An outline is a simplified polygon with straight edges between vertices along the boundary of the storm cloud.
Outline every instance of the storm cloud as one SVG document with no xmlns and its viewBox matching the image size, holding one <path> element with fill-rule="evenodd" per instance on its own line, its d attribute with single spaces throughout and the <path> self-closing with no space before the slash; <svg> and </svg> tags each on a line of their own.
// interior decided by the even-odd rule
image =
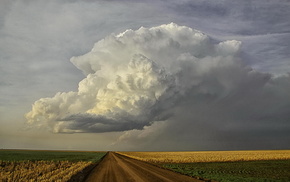
<svg viewBox="0 0 290 182">
<path fill-rule="evenodd" d="M 279 77 L 257 71 L 246 65 L 240 57 L 240 50 L 241 42 L 235 40 L 217 41 L 201 32 L 190 28 L 172 23 L 150 28 L 142 27 L 135 31 L 130 29 L 120 34 L 113 34 L 97 42 L 91 51 L 84 55 L 71 58 L 71 62 L 87 76 L 81 81 L 77 92 L 71 92 L 57 93 L 54 97 L 40 99 L 34 103 L 31 111 L 26 114 L 27 123 L 41 127 L 49 127 L 52 132 L 62 133 L 96 132 L 129 131 L 119 138 L 117 143 L 131 140 L 138 141 L 137 136 L 141 135 L 150 141 L 150 135 L 144 133 L 154 133 L 159 136 L 157 140 L 173 137 L 177 140 L 185 141 L 203 136 L 209 140 L 213 139 L 222 141 L 229 136 L 236 137 L 240 136 L 232 133 L 241 133 L 241 136 L 254 135 L 265 137 L 265 132 L 279 132 L 289 130 L 290 76 L 286 75 Z M 158 126 L 159 133 L 153 126 Z"/>
<path fill-rule="evenodd" d="M 49 0 L 31 0 L 27 1 L 13 0 L 1 0 L 0 6 L 0 148 L 60 149 L 95 150 L 216 150 L 245 149 L 289 149 L 289 130 L 289 97 L 290 43 L 290 21 L 290 4 L 288 0 L 271 1 L 257 0 L 243 1 L 221 0 L 140 1 L 124 0 L 120 1 L 94 0 Z M 169 29 L 158 25 L 176 22 L 178 27 L 186 26 L 200 31 L 177 28 Z M 161 29 L 161 33 L 155 32 L 150 27 Z M 147 73 L 145 67 L 153 69 Z M 142 26 L 147 27 L 142 30 L 137 30 Z M 190 38 L 193 32 L 197 34 Z"/>
</svg>

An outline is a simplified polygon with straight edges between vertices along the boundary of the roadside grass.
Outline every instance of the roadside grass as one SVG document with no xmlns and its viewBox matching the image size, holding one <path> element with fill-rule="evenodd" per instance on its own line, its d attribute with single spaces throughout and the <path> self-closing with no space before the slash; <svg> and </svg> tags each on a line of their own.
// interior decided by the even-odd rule
<svg viewBox="0 0 290 182">
<path fill-rule="evenodd" d="M 160 164 L 164 167 L 180 173 L 195 177 L 200 177 L 206 179 L 216 180 L 222 182 L 285 182 L 290 181 L 290 160 L 264 160 L 262 161 L 247 161 L 225 162 L 217 162 L 195 163 L 180 163 Z"/>
<path fill-rule="evenodd" d="M 33 161 L 72 161 L 70 162 L 87 161 L 96 162 L 102 158 L 106 153 L 107 152 L 89 152 L 83 151 L 85 152 L 77 151 L 44 151 L 24 150 L 0 150 L 0 161 L 28 161 L 26 160 Z"/>
<path fill-rule="evenodd" d="M 83 181 L 86 176 L 101 159 L 105 156 L 106 152 L 102 152 L 60 151 L 44 151 L 22 150 L 0 150 L 0 181 L 41 181 L 45 182 L 56 181 L 62 182 L 67 181 Z"/>
</svg>

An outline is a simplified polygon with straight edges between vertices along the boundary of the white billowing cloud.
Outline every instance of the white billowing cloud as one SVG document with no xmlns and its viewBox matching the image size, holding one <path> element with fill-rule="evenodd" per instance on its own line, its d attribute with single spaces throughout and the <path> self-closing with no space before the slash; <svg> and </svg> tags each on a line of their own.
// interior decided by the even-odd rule
<svg viewBox="0 0 290 182">
<path fill-rule="evenodd" d="M 227 135 L 227 131 L 233 131 L 249 127 L 256 131 L 255 127 L 262 125 L 269 130 L 272 125 L 290 127 L 286 122 L 288 116 L 287 109 L 289 105 L 289 76 L 274 78 L 269 74 L 258 72 L 246 66 L 239 57 L 241 42 L 234 40 L 219 42 L 210 38 L 202 32 L 172 23 L 151 28 L 142 27 L 136 31 L 128 30 L 117 35 L 113 34 L 96 43 L 91 51 L 84 55 L 72 58 L 71 62 L 85 74 L 86 78 L 79 83 L 78 92 L 58 93 L 53 98 L 42 98 L 35 102 L 30 112 L 26 114 L 27 123 L 49 128 L 57 133 L 129 131 L 119 139 L 118 143 L 135 141 L 145 141 L 146 138 L 153 142 L 160 142 L 164 144 L 169 137 L 181 145 L 180 141 L 199 140 L 199 136 L 223 140 Z M 159 140 L 152 140 L 152 136 L 157 136 Z"/>
<path fill-rule="evenodd" d="M 86 78 L 80 82 L 78 92 L 58 93 L 54 98 L 46 98 L 36 101 L 31 112 L 26 115 L 29 123 L 45 122 L 52 128 L 54 132 L 100 132 L 125 130 L 137 128 L 140 129 L 144 126 L 150 123 L 155 115 L 151 113 L 158 102 L 162 102 L 162 98 L 165 94 L 169 94 L 168 90 L 172 84 L 173 80 L 170 75 L 167 75 L 164 69 L 160 68 L 152 61 L 141 55 L 134 55 L 127 65 L 115 70 L 112 62 L 105 70 L 111 71 L 111 75 L 115 71 L 115 76 L 103 74 L 98 72 L 88 74 Z"/>
</svg>

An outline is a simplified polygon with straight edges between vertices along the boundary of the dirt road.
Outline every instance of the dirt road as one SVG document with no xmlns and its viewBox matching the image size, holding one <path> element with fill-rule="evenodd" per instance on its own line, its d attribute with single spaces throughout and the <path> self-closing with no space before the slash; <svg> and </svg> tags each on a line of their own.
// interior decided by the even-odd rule
<svg viewBox="0 0 290 182">
<path fill-rule="evenodd" d="M 164 169 L 155 166 L 148 163 L 129 158 L 113 152 L 109 152 L 96 168 L 93 169 L 93 170 L 87 178 L 85 182 L 134 182 L 132 181 L 139 182 L 182 182 L 202 182 L 199 180 L 186 176 Z"/>
</svg>

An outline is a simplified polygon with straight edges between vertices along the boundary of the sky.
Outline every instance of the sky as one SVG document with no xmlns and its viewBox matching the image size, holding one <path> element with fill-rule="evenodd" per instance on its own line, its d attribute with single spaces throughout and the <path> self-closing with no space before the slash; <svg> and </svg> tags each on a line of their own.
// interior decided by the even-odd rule
<svg viewBox="0 0 290 182">
<path fill-rule="evenodd" d="M 170 0 L 144 1 L 124 0 L 120 1 L 112 0 L 1 0 L 0 8 L 0 148 L 25 149 L 74 150 L 132 150 L 136 151 L 217 150 L 238 150 L 289 149 L 290 131 L 290 2 L 286 0 L 241 0 L 184 0 L 176 1 Z"/>
</svg>

